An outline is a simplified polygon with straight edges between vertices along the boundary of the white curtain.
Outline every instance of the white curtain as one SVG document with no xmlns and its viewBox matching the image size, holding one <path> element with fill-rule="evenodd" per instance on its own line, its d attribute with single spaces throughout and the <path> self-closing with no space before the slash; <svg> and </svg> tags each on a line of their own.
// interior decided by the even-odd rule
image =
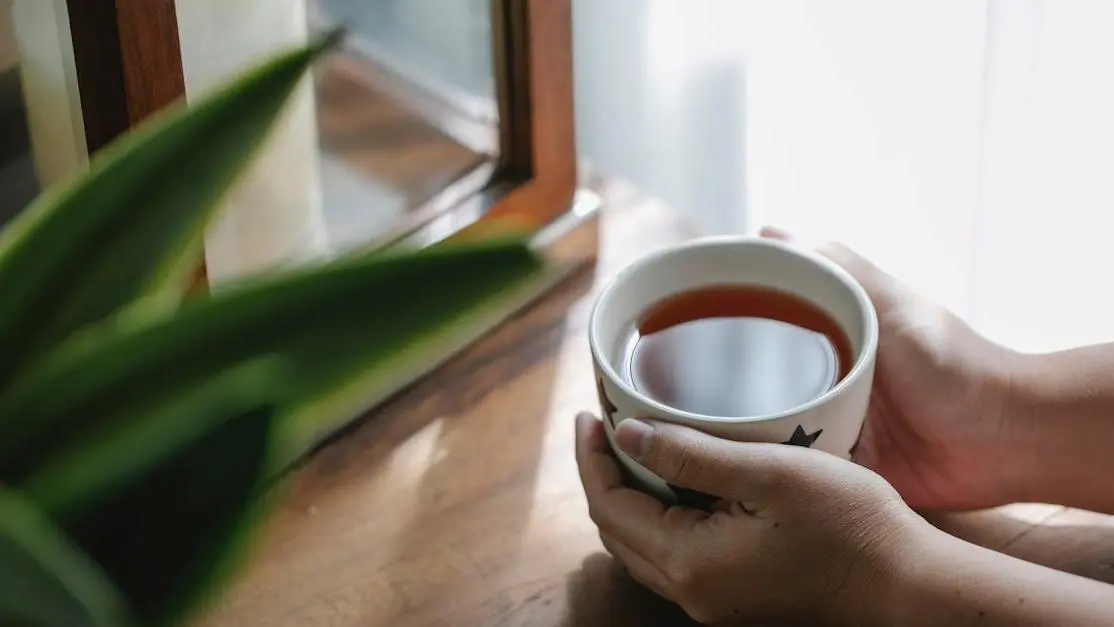
<svg viewBox="0 0 1114 627">
<path fill-rule="evenodd" d="M 768 222 L 817 238 L 840 238 L 974 323 L 983 332 L 1023 350 L 1044 350 L 1114 339 L 1114 282 L 1105 280 L 1114 255 L 1114 103 L 1114 1 L 1095 0 L 577 0 L 575 12 L 579 140 L 584 157 L 598 170 L 628 179 L 688 215 L 703 232 L 749 232 Z"/>
</svg>

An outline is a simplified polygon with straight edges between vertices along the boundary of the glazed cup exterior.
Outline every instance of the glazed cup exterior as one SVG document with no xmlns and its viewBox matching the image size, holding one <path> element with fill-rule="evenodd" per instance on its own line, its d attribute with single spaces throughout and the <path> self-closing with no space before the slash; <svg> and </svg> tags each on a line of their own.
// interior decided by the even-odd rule
<svg viewBox="0 0 1114 627">
<path fill-rule="evenodd" d="M 624 270 L 602 290 L 590 316 L 589 337 L 601 412 L 610 446 L 636 486 L 669 503 L 685 502 L 688 491 L 670 485 L 618 449 L 614 437 L 616 425 L 629 417 L 682 424 L 725 439 L 740 441 L 803 444 L 848 459 L 862 429 L 871 392 L 878 338 L 877 316 L 868 294 L 850 274 L 825 257 L 777 240 L 740 236 L 697 239 L 644 258 Z M 696 414 L 669 407 L 639 392 L 619 375 L 624 343 L 639 316 L 656 303 L 678 293 L 699 288 L 732 284 L 772 288 L 804 299 L 828 314 L 843 329 L 851 343 L 853 364 L 849 374 L 821 396 L 801 406 L 776 414 L 735 417 Z"/>
</svg>

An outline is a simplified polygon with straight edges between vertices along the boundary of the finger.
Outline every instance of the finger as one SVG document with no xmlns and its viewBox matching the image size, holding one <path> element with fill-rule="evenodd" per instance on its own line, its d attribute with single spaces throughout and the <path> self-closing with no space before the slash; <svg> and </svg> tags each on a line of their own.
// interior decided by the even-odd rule
<svg viewBox="0 0 1114 627">
<path fill-rule="evenodd" d="M 808 246 L 815 249 L 817 253 L 830 259 L 861 280 L 878 272 L 877 268 L 863 257 L 841 243 L 829 241 Z M 766 238 L 788 243 L 804 244 L 801 240 L 789 232 L 778 227 L 770 226 L 763 226 L 759 232 L 760 236 Z"/>
<path fill-rule="evenodd" d="M 819 253 L 842 265 L 845 263 L 858 269 L 866 260 L 849 248 L 841 243 L 828 241 L 823 243 L 809 242 L 811 248 L 815 248 Z M 759 232 L 760 237 L 781 241 L 787 243 L 805 244 L 800 239 L 788 231 L 775 226 L 763 226 Z"/>
<path fill-rule="evenodd" d="M 600 421 L 590 414 L 577 417 L 577 457 L 581 480 L 588 503 L 590 517 L 602 531 L 622 540 L 624 544 L 651 562 L 663 559 L 670 554 L 681 535 L 691 530 L 697 522 L 706 518 L 707 514 L 699 511 L 667 506 L 650 495 L 624 486 L 621 473 L 606 441 Z"/>
<path fill-rule="evenodd" d="M 842 243 L 829 241 L 813 246 L 816 252 L 836 263 L 853 276 L 864 288 L 879 308 L 885 310 L 900 304 L 906 297 L 907 288 L 895 278 L 882 270 L 869 260 Z M 760 229 L 760 236 L 788 243 L 800 243 L 796 237 L 787 231 L 774 226 L 765 226 Z"/>
<path fill-rule="evenodd" d="M 907 288 L 897 279 L 884 271 L 869 260 L 842 243 L 834 242 L 827 242 L 815 247 L 817 253 L 831 260 L 848 272 L 862 285 L 878 308 L 884 311 L 897 306 L 908 299 Z"/>
<path fill-rule="evenodd" d="M 769 226 L 765 226 L 760 229 L 759 234 L 761 237 L 778 240 L 786 242 L 791 242 L 793 238 L 790 233 L 777 227 Z"/>
<path fill-rule="evenodd" d="M 576 416 L 576 434 L 575 451 L 581 480 L 586 492 L 591 484 L 597 491 L 606 491 L 623 485 L 622 475 L 611 453 L 602 422 L 589 413 L 582 413 Z"/>
<path fill-rule="evenodd" d="M 582 414 L 577 417 L 576 454 L 581 481 L 587 498 L 591 517 L 601 528 L 613 534 L 643 536 L 640 544 L 656 543 L 662 540 L 656 536 L 665 531 L 646 529 L 664 517 L 665 505 L 650 496 L 625 487 L 620 469 L 608 446 L 601 422 L 592 415 Z"/>
<path fill-rule="evenodd" d="M 773 444 L 741 443 L 718 438 L 683 426 L 660 422 L 650 423 L 628 418 L 618 425 L 615 438 L 620 448 L 667 482 L 682 487 L 745 503 L 749 509 L 760 508 L 792 478 L 792 472 L 800 463 L 798 448 Z"/>
<path fill-rule="evenodd" d="M 672 600 L 669 589 L 668 580 L 664 575 L 661 570 L 615 538 L 605 533 L 600 534 L 601 541 L 606 550 L 624 567 L 633 579 L 650 589 L 661 597 Z"/>
</svg>

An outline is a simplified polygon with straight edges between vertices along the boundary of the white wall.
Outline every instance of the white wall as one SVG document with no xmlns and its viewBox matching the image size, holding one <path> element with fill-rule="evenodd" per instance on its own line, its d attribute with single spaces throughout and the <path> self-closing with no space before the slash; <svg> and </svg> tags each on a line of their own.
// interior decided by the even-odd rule
<svg viewBox="0 0 1114 627">
<path fill-rule="evenodd" d="M 976 170 L 986 3 L 972 0 L 716 0 L 577 0 L 575 7 L 577 113 L 581 151 L 600 170 L 627 178 L 689 216 L 706 232 L 743 232 L 770 221 L 814 235 L 848 240 L 957 309 L 964 309 L 970 288 L 964 273 L 971 253 L 970 227 Z"/>
<path fill-rule="evenodd" d="M 1041 350 L 1114 340 L 1114 304 L 1106 276 L 1114 265 L 1114 114 L 1114 2 L 1097 0 L 576 0 L 577 108 L 581 149 L 601 170 L 627 178 L 689 216 L 706 231 L 746 231 L 771 222 L 814 237 L 845 240 L 923 292 L 960 313 L 986 334 L 1023 350 Z"/>
<path fill-rule="evenodd" d="M 663 198 L 676 208 L 692 212 L 693 219 L 708 231 L 721 232 L 745 229 L 745 76 L 734 19 L 739 10 L 732 0 L 607 0 L 574 0 L 574 48 L 576 75 L 578 142 L 582 154 L 593 166 L 612 175 L 630 179 L 645 191 Z"/>
</svg>

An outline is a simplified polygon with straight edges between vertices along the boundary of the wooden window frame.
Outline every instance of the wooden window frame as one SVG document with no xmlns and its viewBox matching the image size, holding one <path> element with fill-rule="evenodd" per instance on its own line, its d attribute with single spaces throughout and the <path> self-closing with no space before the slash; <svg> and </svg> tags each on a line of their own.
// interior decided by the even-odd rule
<svg viewBox="0 0 1114 627">
<path fill-rule="evenodd" d="M 499 153 L 493 169 L 485 181 L 446 203 L 445 198 L 433 199 L 436 209 L 419 214 L 421 219 L 393 236 L 397 242 L 420 246 L 467 233 L 507 225 L 539 234 L 572 210 L 579 183 L 575 139 L 571 37 L 571 0 L 491 0 L 499 122 Z M 91 154 L 153 113 L 183 97 L 185 90 L 174 0 L 67 0 L 86 141 Z"/>
<path fill-rule="evenodd" d="M 380 388 L 370 389 L 354 415 L 323 416 L 309 448 L 342 435 L 352 423 L 426 375 L 573 274 L 592 268 L 599 246 L 600 199 L 590 191 L 579 188 L 574 119 L 571 0 L 491 0 L 498 128 L 493 128 L 488 114 L 486 148 L 477 152 L 494 158 L 466 173 L 408 216 L 409 223 L 368 246 L 424 247 L 448 239 L 462 239 L 510 230 L 528 235 L 534 248 L 551 262 L 549 271 L 493 308 L 492 317 L 472 324 L 458 337 L 446 338 L 429 360 L 406 367 Z M 186 95 L 174 0 L 55 0 L 67 6 L 87 149 L 90 155 L 152 114 Z M 422 120 L 443 131 L 455 121 L 423 115 Z M 205 263 L 198 268 L 196 289 L 207 289 Z M 455 140 L 462 134 L 445 132 Z"/>
</svg>

